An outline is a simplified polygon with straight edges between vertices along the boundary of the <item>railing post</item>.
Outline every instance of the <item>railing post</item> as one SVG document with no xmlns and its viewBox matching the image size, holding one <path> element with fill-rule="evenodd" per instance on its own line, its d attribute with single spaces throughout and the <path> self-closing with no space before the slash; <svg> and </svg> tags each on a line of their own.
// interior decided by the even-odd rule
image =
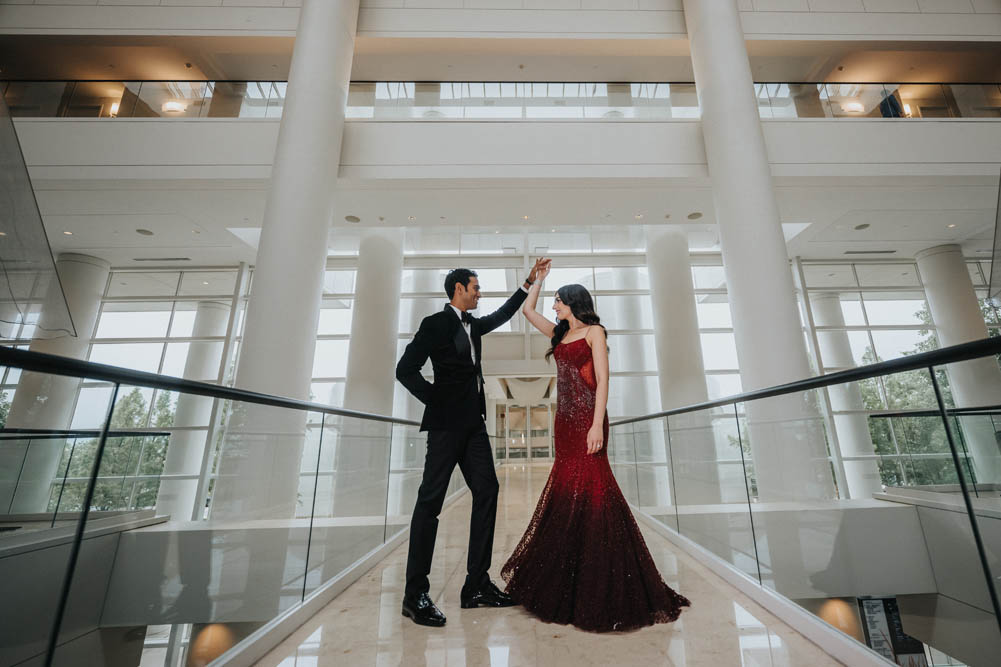
<svg viewBox="0 0 1001 667">
<path fill-rule="evenodd" d="M 972 533 L 985 578 L 996 622 L 1001 632 L 1001 607 L 995 587 L 989 563 L 986 556 L 986 552 L 963 471 L 959 454 L 957 449 L 939 384 L 933 366 L 928 368 L 953 461 L 955 466 L 964 502 L 970 522 Z"/>
<path fill-rule="evenodd" d="M 118 395 L 120 384 L 115 383 L 110 399 L 106 416 L 96 451 L 86 492 L 83 500 L 80 516 L 73 540 L 60 595 L 47 648 L 45 660 L 45 667 L 52 667 L 62 622 L 70 594 L 73 577 L 81 548 L 90 508 L 95 492 L 97 479 Z"/>
</svg>

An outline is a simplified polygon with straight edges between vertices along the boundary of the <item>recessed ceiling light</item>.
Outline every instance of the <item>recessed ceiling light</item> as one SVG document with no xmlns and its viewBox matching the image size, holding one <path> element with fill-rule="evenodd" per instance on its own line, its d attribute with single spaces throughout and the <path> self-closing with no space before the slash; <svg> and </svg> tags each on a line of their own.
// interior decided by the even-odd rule
<svg viewBox="0 0 1001 667">
<path fill-rule="evenodd" d="M 668 214 L 670 213 L 664 215 L 664 219 L 670 219 L 671 215 L 672 214 Z"/>
<path fill-rule="evenodd" d="M 529 220 L 530 216 L 526 215 L 524 215 L 523 214 L 522 219 L 526 221 Z"/>
<path fill-rule="evenodd" d="M 6 236 L 6 232 L 0 232 L 0 237 Z"/>
<path fill-rule="evenodd" d="M 73 232 L 69 231 L 64 231 L 63 234 L 66 235 L 73 235 Z"/>
<path fill-rule="evenodd" d="M 554 233 L 557 231 L 554 227 L 552 230 L 551 228 L 551 232 Z"/>
<path fill-rule="evenodd" d="M 201 233 L 200 232 L 199 230 L 192 230 L 192 233 L 197 235 Z"/>
<path fill-rule="evenodd" d="M 500 233 L 499 230 L 494 230 L 496 231 L 493 233 L 498 234 Z"/>
<path fill-rule="evenodd" d="M 867 229 L 871 226 L 870 223 L 860 223 L 862 224 L 855 225 L 852 229 L 859 230 L 863 230 Z"/>
<path fill-rule="evenodd" d="M 848 113 L 862 113 L 865 109 L 864 105 L 860 102 L 846 102 L 841 104 L 842 110 Z"/>
<path fill-rule="evenodd" d="M 175 100 L 171 100 L 164 103 L 161 108 L 161 111 L 167 113 L 180 113 L 186 111 L 186 106 L 182 102 Z"/>
<path fill-rule="evenodd" d="M 699 219 L 703 216 L 703 212 L 696 211 L 687 215 L 688 220 L 694 220 Z"/>
<path fill-rule="evenodd" d="M 379 216 L 378 218 L 380 222 L 385 220 L 384 216 Z"/>
<path fill-rule="evenodd" d="M 154 234 L 151 230 L 145 229 L 140 228 L 135 230 L 138 234 L 145 236 L 153 236 Z"/>
<path fill-rule="evenodd" d="M 948 224 L 947 227 L 951 229 L 951 228 L 955 228 L 957 225 L 954 223 L 950 224 Z"/>
<path fill-rule="evenodd" d="M 353 215 L 348 215 L 344 218 L 346 222 L 353 223 L 359 223 L 361 219 L 357 216 Z"/>
<path fill-rule="evenodd" d="M 643 219 L 644 215 L 645 214 L 639 213 L 635 215 L 634 218 L 638 220 Z"/>
<path fill-rule="evenodd" d="M 416 220 L 416 217 L 412 215 L 410 216 L 409 217 L 409 221 L 413 222 L 414 221 Z"/>
<path fill-rule="evenodd" d="M 208 281 L 202 281 L 202 285 L 207 285 L 205 286 L 209 285 L 209 282 Z"/>
</svg>

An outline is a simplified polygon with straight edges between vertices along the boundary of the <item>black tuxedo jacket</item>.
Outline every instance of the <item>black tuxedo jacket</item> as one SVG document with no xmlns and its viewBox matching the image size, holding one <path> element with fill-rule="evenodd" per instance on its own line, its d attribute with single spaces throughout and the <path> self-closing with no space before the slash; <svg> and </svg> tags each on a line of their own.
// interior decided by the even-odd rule
<svg viewBox="0 0 1001 667">
<path fill-rule="evenodd" d="M 495 329 L 513 317 L 528 295 L 521 288 L 496 311 L 481 318 L 472 317 L 469 337 L 465 332 L 460 319 L 448 304 L 442 311 L 424 318 L 412 341 L 408 344 L 396 368 L 396 378 L 425 405 L 421 431 L 440 430 L 453 431 L 466 430 L 482 424 L 486 410 L 482 388 L 481 349 L 481 337 Z M 420 372 L 428 358 L 433 362 L 434 382 L 428 382 Z M 470 352 L 470 337 L 475 350 L 476 364 L 473 363 Z"/>
</svg>

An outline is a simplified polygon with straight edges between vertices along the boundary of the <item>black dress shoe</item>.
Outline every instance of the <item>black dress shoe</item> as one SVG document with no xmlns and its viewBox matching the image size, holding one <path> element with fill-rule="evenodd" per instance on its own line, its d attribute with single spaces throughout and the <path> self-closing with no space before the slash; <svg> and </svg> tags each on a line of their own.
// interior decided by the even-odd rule
<svg viewBox="0 0 1001 667">
<path fill-rule="evenodd" d="M 487 607 L 509 607 L 517 604 L 511 596 L 500 590 L 492 581 L 488 581 L 475 591 L 468 591 L 464 588 L 460 595 L 460 604 L 463 609 L 473 608 L 482 606 Z"/>
<path fill-rule="evenodd" d="M 416 624 L 421 625 L 435 627 L 443 627 L 446 623 L 446 618 L 436 606 L 427 593 L 421 593 L 415 598 L 405 596 L 402 605 L 402 615 L 411 618 Z"/>
</svg>

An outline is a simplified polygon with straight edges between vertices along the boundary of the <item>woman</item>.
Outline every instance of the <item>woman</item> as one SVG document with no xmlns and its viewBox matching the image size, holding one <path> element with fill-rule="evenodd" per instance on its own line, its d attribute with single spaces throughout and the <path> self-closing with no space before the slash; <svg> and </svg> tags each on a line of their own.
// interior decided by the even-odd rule
<svg viewBox="0 0 1001 667">
<path fill-rule="evenodd" d="M 557 291 L 554 307 L 556 324 L 535 311 L 543 280 L 549 272 L 548 263 L 541 269 L 522 309 L 527 319 L 553 342 L 547 356 L 555 356 L 557 365 L 557 409 L 555 417 L 555 462 L 526 533 L 501 571 L 509 595 L 540 619 L 598 632 L 631 630 L 656 623 L 674 621 L 689 601 L 668 587 L 661 578 L 611 470 L 604 445 L 608 438 L 607 398 L 609 372 L 605 330 L 595 312 L 591 295 L 582 285 L 566 285 Z"/>
</svg>

